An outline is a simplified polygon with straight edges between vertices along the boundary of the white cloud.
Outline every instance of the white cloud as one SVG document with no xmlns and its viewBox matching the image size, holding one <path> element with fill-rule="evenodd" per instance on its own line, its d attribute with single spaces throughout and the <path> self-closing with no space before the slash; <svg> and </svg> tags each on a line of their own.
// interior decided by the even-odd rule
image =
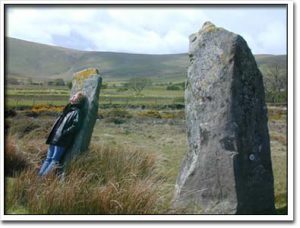
<svg viewBox="0 0 300 228">
<path fill-rule="evenodd" d="M 276 49 L 279 48 L 283 50 L 286 48 L 286 38 L 285 33 L 286 35 L 286 29 L 284 25 L 283 24 L 274 22 L 274 23 L 267 25 L 264 31 L 258 35 L 257 40 L 259 45 L 265 49 L 266 50 L 271 50 L 276 53 Z"/>
<path fill-rule="evenodd" d="M 276 8 L 242 8 L 214 7 L 207 8 L 195 7 L 191 8 L 187 7 L 178 8 L 174 7 L 109 7 L 36 7 L 12 7 L 7 9 L 7 36 L 43 43 L 55 45 L 70 45 L 68 47 L 99 51 L 113 51 L 137 53 L 152 53 L 162 54 L 188 52 L 188 36 L 193 33 L 199 30 L 205 21 L 210 20 L 218 26 L 223 27 L 241 35 L 245 38 L 254 53 L 272 53 L 277 54 L 284 53 L 286 45 L 285 34 L 286 25 L 285 16 L 285 10 Z M 79 41 L 91 43 L 89 44 L 79 44 Z"/>
</svg>

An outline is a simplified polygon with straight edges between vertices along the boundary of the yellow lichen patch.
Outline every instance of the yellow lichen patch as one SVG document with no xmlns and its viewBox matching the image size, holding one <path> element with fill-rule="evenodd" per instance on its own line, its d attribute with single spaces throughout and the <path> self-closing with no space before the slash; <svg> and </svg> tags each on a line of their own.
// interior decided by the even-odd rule
<svg viewBox="0 0 300 228">
<path fill-rule="evenodd" d="M 200 33 L 214 32 L 220 30 L 220 28 L 216 27 L 213 23 L 209 22 L 205 22 L 203 25 L 202 30 L 201 28 Z"/>
<path fill-rule="evenodd" d="M 73 86 L 73 87 L 80 88 L 81 88 L 84 80 L 88 78 L 92 75 L 99 74 L 99 73 L 98 69 L 94 68 L 87 68 L 87 69 L 74 73 L 73 84 L 72 82 Z"/>
<path fill-rule="evenodd" d="M 232 58 L 232 56 L 226 55 L 223 53 L 221 53 L 219 57 L 220 57 L 220 60 L 222 64 L 227 64 L 229 61 L 230 63 L 230 61 Z"/>
<path fill-rule="evenodd" d="M 74 73 L 74 79 L 80 81 L 86 79 L 92 75 L 99 74 L 98 70 L 95 68 L 87 68 L 87 69 Z"/>
<path fill-rule="evenodd" d="M 202 31 L 210 30 L 211 29 L 215 29 L 216 27 L 214 24 L 208 21 L 204 23 L 202 27 Z"/>
<path fill-rule="evenodd" d="M 212 32 L 216 30 L 216 27 L 214 26 L 209 26 L 203 31 L 206 32 Z"/>
</svg>

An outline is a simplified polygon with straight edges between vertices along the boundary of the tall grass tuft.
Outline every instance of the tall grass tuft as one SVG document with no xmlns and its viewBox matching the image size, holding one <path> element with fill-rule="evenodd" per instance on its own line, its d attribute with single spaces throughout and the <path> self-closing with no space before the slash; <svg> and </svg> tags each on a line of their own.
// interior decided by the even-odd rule
<svg viewBox="0 0 300 228">
<path fill-rule="evenodd" d="M 26 158 L 25 155 L 18 150 L 15 141 L 16 140 L 11 137 L 7 137 L 6 141 L 5 142 L 5 176 L 14 176 L 21 172 L 23 170 L 28 166 L 28 163 Z"/>
<path fill-rule="evenodd" d="M 92 146 L 86 153 L 78 157 L 66 168 L 66 174 L 64 180 L 58 178 L 53 174 L 44 178 L 37 177 L 37 171 L 33 169 L 29 169 L 23 172 L 14 180 L 13 191 L 9 191 L 10 199 L 6 201 L 11 205 L 6 205 L 8 208 L 13 205 L 21 205 L 27 209 L 28 213 L 33 214 L 152 214 L 158 212 L 160 185 L 160 181 L 156 172 L 156 156 L 149 152 L 130 146 L 115 146 L 109 145 L 97 144 Z"/>
</svg>

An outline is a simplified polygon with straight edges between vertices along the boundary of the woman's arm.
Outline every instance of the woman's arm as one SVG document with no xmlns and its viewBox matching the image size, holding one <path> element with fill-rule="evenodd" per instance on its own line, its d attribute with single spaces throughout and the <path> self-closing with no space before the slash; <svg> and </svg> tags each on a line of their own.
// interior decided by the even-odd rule
<svg viewBox="0 0 300 228">
<path fill-rule="evenodd" d="M 79 128 L 81 124 L 81 115 L 79 110 L 75 112 L 72 117 L 70 121 L 72 122 L 70 126 L 63 131 L 63 135 L 66 135 L 73 134 L 77 131 L 78 131 Z"/>
</svg>

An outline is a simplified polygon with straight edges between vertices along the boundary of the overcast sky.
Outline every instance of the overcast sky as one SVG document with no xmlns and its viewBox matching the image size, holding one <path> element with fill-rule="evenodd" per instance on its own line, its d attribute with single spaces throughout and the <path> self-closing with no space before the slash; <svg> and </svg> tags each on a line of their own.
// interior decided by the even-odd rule
<svg viewBox="0 0 300 228">
<path fill-rule="evenodd" d="M 47 44 L 82 50 L 156 54 L 163 54 L 184 53 L 188 52 L 188 36 L 199 30 L 205 21 L 210 21 L 216 25 L 243 36 L 254 54 L 286 54 L 286 31 L 287 27 L 286 16 L 286 8 L 270 6 L 264 7 L 250 7 L 214 6 L 206 7 L 198 5 L 191 7 L 183 6 L 149 7 L 111 7 L 98 6 L 88 7 L 76 7 L 72 6 L 66 7 L 29 7 L 11 6 L 6 9 L 6 36 Z"/>
</svg>

